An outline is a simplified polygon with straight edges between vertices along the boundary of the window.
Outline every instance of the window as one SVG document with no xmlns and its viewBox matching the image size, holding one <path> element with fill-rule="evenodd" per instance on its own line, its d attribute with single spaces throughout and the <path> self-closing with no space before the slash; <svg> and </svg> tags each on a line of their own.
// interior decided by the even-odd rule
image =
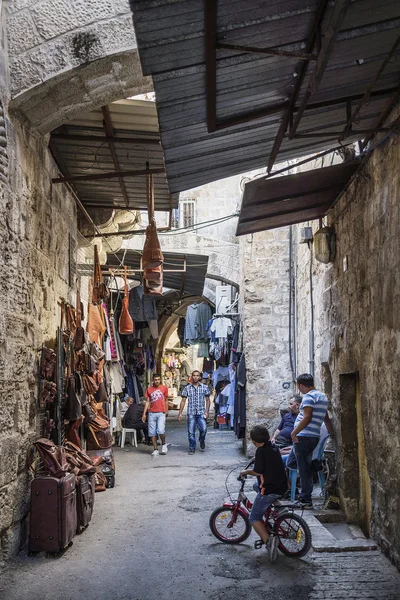
<svg viewBox="0 0 400 600">
<path fill-rule="evenodd" d="M 180 200 L 178 208 L 173 210 L 172 215 L 172 228 L 192 228 L 195 224 L 195 199 L 183 199 L 185 200 Z"/>
</svg>

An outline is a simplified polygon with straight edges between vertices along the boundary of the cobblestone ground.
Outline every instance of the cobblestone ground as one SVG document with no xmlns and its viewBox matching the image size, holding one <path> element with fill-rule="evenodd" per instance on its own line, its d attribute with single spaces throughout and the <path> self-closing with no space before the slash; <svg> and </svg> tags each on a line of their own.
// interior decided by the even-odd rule
<svg viewBox="0 0 400 600">
<path fill-rule="evenodd" d="M 237 491 L 236 475 L 246 462 L 232 433 L 208 430 L 206 452 L 188 456 L 186 427 L 169 418 L 166 438 L 171 445 L 168 455 L 150 459 L 151 448 L 144 446 L 116 450 L 117 487 L 96 495 L 94 516 L 88 530 L 74 539 L 73 546 L 57 559 L 40 556 L 22 556 L 0 576 L 0 600 L 242 600 L 255 597 L 265 600 L 353 600 L 357 599 L 386 600 L 400 600 L 400 575 L 380 552 L 313 553 L 299 561 L 280 555 L 274 565 L 269 564 L 264 550 L 253 550 L 254 534 L 242 545 L 230 546 L 219 543 L 211 534 L 208 523 L 210 514 L 227 496 L 224 484 L 227 475 L 232 468 L 237 468 L 228 479 L 228 487 L 233 492 Z"/>
</svg>

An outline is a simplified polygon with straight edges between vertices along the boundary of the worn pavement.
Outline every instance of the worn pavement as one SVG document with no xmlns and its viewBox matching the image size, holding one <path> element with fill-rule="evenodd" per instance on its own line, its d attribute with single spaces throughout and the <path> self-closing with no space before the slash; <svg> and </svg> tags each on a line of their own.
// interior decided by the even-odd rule
<svg viewBox="0 0 400 600">
<path fill-rule="evenodd" d="M 188 456 L 186 424 L 177 422 L 173 415 L 168 421 L 167 441 L 171 443 L 168 455 L 150 459 L 151 448 L 141 445 L 137 448 L 116 449 L 117 483 L 116 488 L 96 494 L 95 511 L 89 528 L 74 539 L 73 546 L 58 558 L 20 556 L 0 577 L 0 599 L 5 600 L 185 600 L 193 599 L 238 600 L 249 597 L 258 597 L 264 600 L 306 600 L 347 599 L 400 600 L 400 574 L 379 551 L 319 553 L 311 553 L 303 559 L 291 559 L 280 554 L 275 565 L 269 564 L 265 551 L 253 549 L 254 533 L 244 544 L 237 546 L 224 546 L 212 536 L 208 525 L 209 515 L 227 496 L 224 484 L 227 474 L 236 464 L 237 470 L 228 477 L 229 490 L 237 491 L 236 475 L 246 461 L 232 432 L 208 430 L 206 452 Z"/>
</svg>

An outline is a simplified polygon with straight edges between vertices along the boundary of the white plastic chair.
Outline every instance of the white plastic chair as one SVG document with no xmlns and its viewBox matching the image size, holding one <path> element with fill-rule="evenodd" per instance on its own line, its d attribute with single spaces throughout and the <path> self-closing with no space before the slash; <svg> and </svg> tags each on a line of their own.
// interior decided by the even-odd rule
<svg viewBox="0 0 400 600">
<path fill-rule="evenodd" d="M 124 448 L 125 444 L 126 434 L 127 433 L 133 434 L 133 444 L 132 441 L 132 434 L 131 437 L 131 444 L 135 447 L 137 447 L 137 433 L 136 429 L 128 428 L 122 428 L 121 443 L 121 448 Z"/>
</svg>

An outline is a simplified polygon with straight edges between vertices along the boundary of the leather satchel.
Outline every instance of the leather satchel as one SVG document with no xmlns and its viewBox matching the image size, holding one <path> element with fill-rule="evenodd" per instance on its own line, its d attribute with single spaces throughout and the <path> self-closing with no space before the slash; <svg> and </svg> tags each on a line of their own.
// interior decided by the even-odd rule
<svg viewBox="0 0 400 600">
<path fill-rule="evenodd" d="M 81 381 L 80 377 L 78 373 L 74 375 L 70 375 L 67 382 L 67 395 L 66 400 L 64 406 L 64 419 L 71 421 L 79 419 L 82 415 L 82 409 L 80 400 L 81 386 Z"/>
<path fill-rule="evenodd" d="M 74 348 L 76 352 L 82 349 L 85 342 L 85 334 L 84 330 L 82 326 L 82 317 L 81 308 L 80 293 L 78 289 L 76 297 L 76 306 L 75 315 L 76 325 L 76 329 L 74 337 Z"/>
<path fill-rule="evenodd" d="M 85 391 L 88 396 L 93 396 L 97 391 L 99 387 L 99 384 L 94 377 L 86 373 L 82 376 L 83 384 Z"/>
<path fill-rule="evenodd" d="M 134 333 L 134 324 L 132 319 L 129 313 L 129 294 L 127 282 L 126 271 L 126 266 L 124 269 L 124 296 L 122 300 L 122 308 L 120 317 L 119 322 L 119 333 L 125 335 Z"/>
<path fill-rule="evenodd" d="M 106 449 L 111 448 L 112 444 L 112 437 L 109 428 L 109 423 L 107 419 L 99 415 L 96 415 L 95 419 L 91 422 L 88 425 L 87 446 L 87 450 L 91 450 Z"/>
<path fill-rule="evenodd" d="M 91 458 L 82 450 L 76 445 L 70 441 L 66 441 L 65 444 L 66 453 L 66 457 L 70 467 L 70 471 L 78 475 L 93 473 L 96 471 L 96 467 L 93 462 Z"/>
<path fill-rule="evenodd" d="M 99 305 L 94 304 L 89 300 L 88 307 L 88 314 L 86 330 L 89 333 L 90 341 L 95 342 L 100 346 L 102 342 L 102 338 L 106 330 L 106 326 L 102 318 L 102 309 Z M 89 284 L 89 298 L 92 294 L 93 287 L 93 283 L 90 279 Z"/>
</svg>

